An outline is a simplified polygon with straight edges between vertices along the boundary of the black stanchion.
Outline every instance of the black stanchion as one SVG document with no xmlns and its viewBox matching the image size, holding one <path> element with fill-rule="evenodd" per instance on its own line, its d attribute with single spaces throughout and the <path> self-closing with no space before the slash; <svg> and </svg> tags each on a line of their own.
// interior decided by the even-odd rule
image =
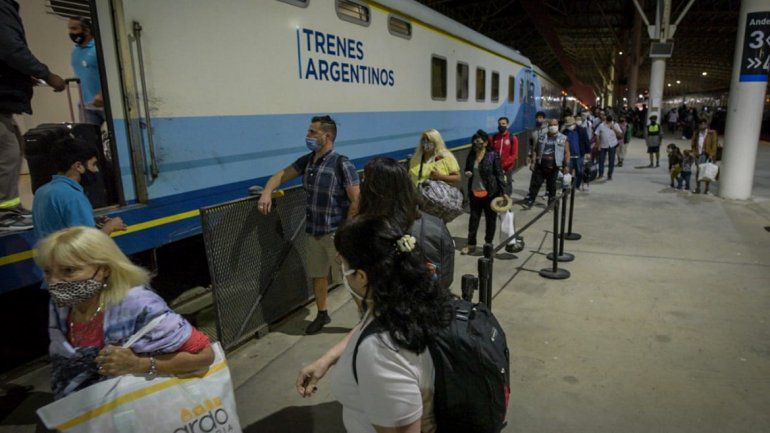
<svg viewBox="0 0 770 433">
<path fill-rule="evenodd" d="M 570 194 L 570 206 L 569 217 L 568 230 L 566 234 L 564 235 L 564 239 L 569 240 L 578 240 L 583 237 L 579 233 L 573 232 L 573 216 L 574 210 L 575 188 L 575 183 L 573 179 L 573 182 Z"/>
<path fill-rule="evenodd" d="M 479 302 L 485 304 L 491 310 L 491 276 L 492 264 L 489 258 L 481 257 L 478 261 L 479 289 Z"/>
<path fill-rule="evenodd" d="M 553 247 L 551 256 L 552 264 L 552 268 L 544 268 L 539 271 L 539 275 L 545 278 L 554 279 L 564 279 L 569 278 L 570 274 L 566 269 L 559 269 L 558 266 L 559 230 L 559 203 L 555 203 L 554 206 L 553 233 Z M 561 200 L 565 199 L 564 195 L 562 192 Z"/>
<path fill-rule="evenodd" d="M 478 288 L 479 282 L 478 278 L 474 275 L 470 274 L 466 274 L 461 277 L 461 289 L 462 299 L 471 302 L 473 301 L 473 294 Z"/>
<path fill-rule="evenodd" d="M 565 253 L 564 250 L 565 231 L 566 217 L 567 198 L 562 194 L 561 205 L 561 217 L 559 234 L 559 244 L 558 253 L 555 259 L 560 262 L 569 262 L 574 260 L 574 255 L 569 253 Z M 547 255 L 548 260 L 553 260 L 553 255 L 556 253 L 552 252 Z"/>
</svg>

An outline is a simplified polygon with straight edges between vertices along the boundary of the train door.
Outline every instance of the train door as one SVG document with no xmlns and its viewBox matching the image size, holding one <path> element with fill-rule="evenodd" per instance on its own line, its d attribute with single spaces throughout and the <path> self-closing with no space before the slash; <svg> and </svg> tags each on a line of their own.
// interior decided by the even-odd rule
<svg viewBox="0 0 770 433">
<path fill-rule="evenodd" d="M 35 190 L 50 180 L 52 175 L 56 174 L 50 149 L 52 144 L 61 134 L 68 133 L 96 148 L 100 173 L 90 178 L 88 183 L 84 183 L 84 190 L 95 209 L 119 205 L 124 202 L 114 138 L 115 134 L 110 103 L 110 95 L 104 70 L 103 42 L 100 36 L 98 20 L 88 0 L 36 0 L 22 3 L 19 12 L 26 30 L 27 42 L 31 52 L 54 73 L 65 79 L 67 87 L 64 92 L 56 93 L 42 83 L 35 90 L 32 102 L 32 114 L 21 116 L 19 121 L 24 137 L 26 158 L 28 170 L 21 175 L 20 190 L 23 204 L 29 207 Z"/>
</svg>

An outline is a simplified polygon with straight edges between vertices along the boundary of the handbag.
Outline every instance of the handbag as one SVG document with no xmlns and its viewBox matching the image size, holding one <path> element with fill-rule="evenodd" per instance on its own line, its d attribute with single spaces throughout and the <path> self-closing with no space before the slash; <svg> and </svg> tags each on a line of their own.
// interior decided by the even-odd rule
<svg viewBox="0 0 770 433">
<path fill-rule="evenodd" d="M 439 217 L 446 223 L 450 222 L 463 213 L 463 195 L 460 190 L 442 181 L 426 180 L 418 185 L 418 190 L 422 198 L 422 203 L 421 210 L 429 214 Z"/>
<path fill-rule="evenodd" d="M 717 165 L 709 161 L 703 163 L 698 166 L 699 170 L 698 181 L 702 181 L 711 182 L 716 181 L 718 175 L 719 169 Z"/>
<path fill-rule="evenodd" d="M 196 431 L 212 431 L 241 432 L 229 369 L 222 349 L 218 342 L 211 345 L 215 355 L 215 360 L 207 371 L 187 376 L 163 376 L 150 379 L 141 376 L 125 375 L 102 381 L 67 396 L 37 410 L 38 415 L 47 428 L 66 433 L 139 432 L 162 432 L 189 431 L 197 425 Z M 149 323 L 128 340 L 122 347 L 129 347 L 154 327 L 164 316 L 160 316 Z"/>
</svg>

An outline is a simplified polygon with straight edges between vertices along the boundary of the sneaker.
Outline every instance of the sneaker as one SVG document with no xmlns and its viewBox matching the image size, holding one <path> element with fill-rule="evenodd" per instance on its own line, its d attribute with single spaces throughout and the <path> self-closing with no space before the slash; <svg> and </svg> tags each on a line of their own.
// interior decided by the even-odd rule
<svg viewBox="0 0 770 433">
<path fill-rule="evenodd" d="M 654 165 L 651 163 L 646 167 L 650 168 L 654 168 Z"/>
<path fill-rule="evenodd" d="M 461 249 L 461 255 L 466 255 L 473 254 L 476 250 L 476 246 L 474 245 L 469 245 Z"/>
<path fill-rule="evenodd" d="M 32 220 L 30 218 L 26 218 L 19 214 L 10 212 L 0 215 L 0 231 L 21 231 L 28 230 L 33 228 Z"/>
<path fill-rule="evenodd" d="M 316 317 L 307 327 L 305 331 L 305 335 L 310 335 L 317 334 L 325 325 L 330 323 L 331 319 L 326 311 L 319 311 Z"/>
<path fill-rule="evenodd" d="M 32 211 L 23 207 L 22 205 L 18 205 L 18 206 L 13 207 L 6 210 L 6 211 L 11 212 L 12 212 L 25 218 L 31 219 L 32 217 Z"/>
<path fill-rule="evenodd" d="M 534 201 L 532 200 L 528 200 L 523 203 L 524 208 L 529 209 L 533 207 L 534 203 Z"/>
<path fill-rule="evenodd" d="M 658 168 L 659 168 L 659 163 L 656 163 L 655 167 Z"/>
</svg>

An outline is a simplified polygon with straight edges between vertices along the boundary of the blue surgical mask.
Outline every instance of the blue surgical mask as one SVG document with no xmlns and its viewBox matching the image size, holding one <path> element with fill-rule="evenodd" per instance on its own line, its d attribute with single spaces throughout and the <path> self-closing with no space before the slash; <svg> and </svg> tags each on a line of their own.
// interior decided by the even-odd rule
<svg viewBox="0 0 770 433">
<path fill-rule="evenodd" d="M 318 139 L 308 138 L 306 136 L 306 145 L 309 150 L 314 152 L 318 150 L 319 146 L 317 140 Z"/>
</svg>

